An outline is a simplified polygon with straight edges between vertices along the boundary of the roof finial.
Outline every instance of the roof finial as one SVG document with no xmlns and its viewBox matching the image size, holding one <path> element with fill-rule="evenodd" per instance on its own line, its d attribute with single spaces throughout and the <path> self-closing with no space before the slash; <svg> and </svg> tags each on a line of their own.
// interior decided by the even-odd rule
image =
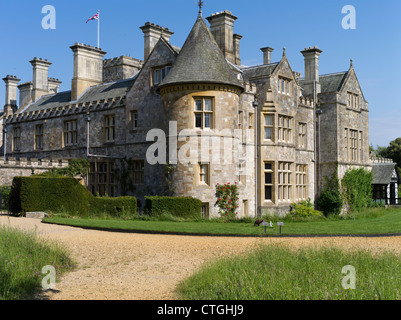
<svg viewBox="0 0 401 320">
<path fill-rule="evenodd" d="M 353 67 L 353 59 L 350 59 L 350 66 Z"/>
<path fill-rule="evenodd" d="M 202 12 L 202 8 L 204 5 L 204 1 L 200 0 L 199 0 L 198 4 L 199 8 L 199 13 L 201 16 Z"/>
</svg>

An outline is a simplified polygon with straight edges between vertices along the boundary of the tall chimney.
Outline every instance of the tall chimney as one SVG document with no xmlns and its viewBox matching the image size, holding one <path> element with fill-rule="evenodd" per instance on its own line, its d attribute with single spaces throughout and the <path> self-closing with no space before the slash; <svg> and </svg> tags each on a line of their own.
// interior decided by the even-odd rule
<svg viewBox="0 0 401 320">
<path fill-rule="evenodd" d="M 58 79 L 54 78 L 49 78 L 48 81 L 48 89 L 49 93 L 54 93 L 54 94 L 59 92 L 59 88 L 62 82 Z"/>
<path fill-rule="evenodd" d="M 32 100 L 34 101 L 40 97 L 49 93 L 48 90 L 48 70 L 50 66 L 52 63 L 48 62 L 47 60 L 39 59 L 35 57 L 30 63 L 32 64 L 33 68 L 33 79 L 32 83 L 33 85 L 32 96 Z"/>
<path fill-rule="evenodd" d="M 168 42 L 169 42 L 171 37 L 174 33 L 167 28 L 156 25 L 154 23 L 146 22 L 144 26 L 140 27 L 144 35 L 144 61 L 148 58 L 156 44 L 162 36 Z"/>
<path fill-rule="evenodd" d="M 268 65 L 271 64 L 271 54 L 274 50 L 273 48 L 269 47 L 259 49 L 263 52 L 263 63 L 264 65 Z"/>
<path fill-rule="evenodd" d="M 238 34 L 234 34 L 234 42 L 233 47 L 234 45 L 234 50 L 235 64 L 237 65 L 241 65 L 240 52 L 240 41 L 242 38 L 242 36 Z"/>
<path fill-rule="evenodd" d="M 7 77 L 3 78 L 3 82 L 4 81 L 6 85 L 5 100 L 4 113 L 6 116 L 14 114 L 17 110 L 18 109 L 17 104 L 17 94 L 18 90 L 17 87 L 20 80 L 15 76 L 7 75 Z"/>
<path fill-rule="evenodd" d="M 236 64 L 236 57 L 234 51 L 234 34 L 233 36 L 234 23 L 238 18 L 233 15 L 230 11 L 225 10 L 221 12 L 213 14 L 210 17 L 206 18 L 210 24 L 210 29 L 217 43 L 222 51 L 224 55 L 231 63 Z"/>
<path fill-rule="evenodd" d="M 74 54 L 74 72 L 72 81 L 71 92 L 71 100 L 73 101 L 77 100 L 80 95 L 89 87 L 103 83 L 103 58 L 106 53 L 100 49 L 92 46 L 81 44 L 76 43 L 75 45 L 70 47 Z"/>
<path fill-rule="evenodd" d="M 319 80 L 319 56 L 323 51 L 319 49 L 315 46 L 316 47 L 311 47 L 307 48 L 303 51 L 301 51 L 305 59 L 305 68 L 304 91 L 304 95 L 309 96 L 315 98 L 315 94 L 316 95 L 321 92 L 321 86 Z"/>
<path fill-rule="evenodd" d="M 18 86 L 19 92 L 19 109 L 23 108 L 32 102 L 32 94 L 33 86 L 32 82 L 27 82 Z"/>
</svg>

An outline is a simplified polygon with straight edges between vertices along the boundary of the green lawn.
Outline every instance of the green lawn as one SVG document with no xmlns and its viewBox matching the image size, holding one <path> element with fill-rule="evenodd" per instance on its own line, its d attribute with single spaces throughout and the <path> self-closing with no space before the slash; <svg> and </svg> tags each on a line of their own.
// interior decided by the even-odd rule
<svg viewBox="0 0 401 320">
<path fill-rule="evenodd" d="M 98 219 L 94 218 L 86 219 L 77 218 L 71 219 L 54 216 L 49 218 L 44 219 L 44 222 L 81 227 L 131 231 L 160 232 L 189 234 L 228 235 L 237 235 L 260 236 L 265 235 L 264 231 L 264 227 L 254 227 L 252 223 L 226 223 L 211 221 L 190 222 L 158 221 L 129 220 L 115 219 Z M 284 225 L 282 228 L 282 235 L 343 235 L 384 234 L 394 234 L 401 233 L 401 209 L 381 209 L 380 213 L 376 210 L 374 215 L 364 214 L 356 215 L 354 219 L 325 219 L 309 222 L 297 222 L 284 220 Z M 275 221 L 273 229 L 268 227 L 266 235 L 279 235 L 279 228 Z"/>
<path fill-rule="evenodd" d="M 319 249 L 307 248 L 300 249 L 295 251 L 278 245 L 263 246 L 252 252 L 245 255 L 230 257 L 206 264 L 192 276 L 180 283 L 176 289 L 179 299 L 194 300 L 397 300 L 401 298 L 401 275 L 399 271 L 401 267 L 401 257 L 387 252 L 373 255 L 368 251 L 362 250 L 346 252 L 340 249 L 324 247 Z M 342 270 L 346 266 L 353 266 L 353 272 L 348 269 Z M 355 282 L 348 277 L 354 275 Z"/>
</svg>

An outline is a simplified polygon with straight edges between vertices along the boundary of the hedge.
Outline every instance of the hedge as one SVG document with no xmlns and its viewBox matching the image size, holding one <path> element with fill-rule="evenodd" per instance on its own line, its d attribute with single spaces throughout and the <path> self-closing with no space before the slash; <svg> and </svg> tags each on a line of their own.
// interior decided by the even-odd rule
<svg viewBox="0 0 401 320">
<path fill-rule="evenodd" d="M 112 215 L 116 215 L 122 211 L 127 212 L 136 213 L 137 209 L 137 202 L 135 197 L 129 197 L 111 198 L 107 197 L 103 198 L 94 196 L 82 185 L 74 178 L 64 177 L 50 177 L 33 176 L 29 177 L 14 177 L 10 197 L 10 211 L 15 214 L 30 212 L 50 212 L 54 213 L 58 212 L 67 213 L 71 215 L 81 216 L 94 215 L 105 213 Z"/>
<path fill-rule="evenodd" d="M 150 196 L 145 198 L 145 208 L 150 214 L 155 215 L 159 215 L 165 213 L 169 213 L 174 216 L 186 218 L 201 217 L 201 213 L 202 203 L 200 200 L 190 197 L 170 197 Z"/>
</svg>

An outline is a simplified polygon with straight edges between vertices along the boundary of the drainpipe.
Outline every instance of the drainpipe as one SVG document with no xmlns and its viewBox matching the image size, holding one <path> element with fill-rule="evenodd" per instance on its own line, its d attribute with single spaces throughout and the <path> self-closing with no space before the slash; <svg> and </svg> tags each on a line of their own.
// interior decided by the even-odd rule
<svg viewBox="0 0 401 320">
<path fill-rule="evenodd" d="M 258 209 L 258 108 L 259 104 L 257 100 L 257 95 L 255 95 L 255 99 L 252 105 L 254 105 L 253 106 L 255 110 L 255 123 L 254 127 L 255 135 L 255 183 L 255 216 L 257 216 L 258 212 L 257 207 Z"/>
<path fill-rule="evenodd" d="M 4 161 L 6 161 L 6 156 L 7 152 L 6 151 L 7 135 L 7 130 L 5 126 L 3 129 L 3 138 L 4 154 Z"/>
</svg>

